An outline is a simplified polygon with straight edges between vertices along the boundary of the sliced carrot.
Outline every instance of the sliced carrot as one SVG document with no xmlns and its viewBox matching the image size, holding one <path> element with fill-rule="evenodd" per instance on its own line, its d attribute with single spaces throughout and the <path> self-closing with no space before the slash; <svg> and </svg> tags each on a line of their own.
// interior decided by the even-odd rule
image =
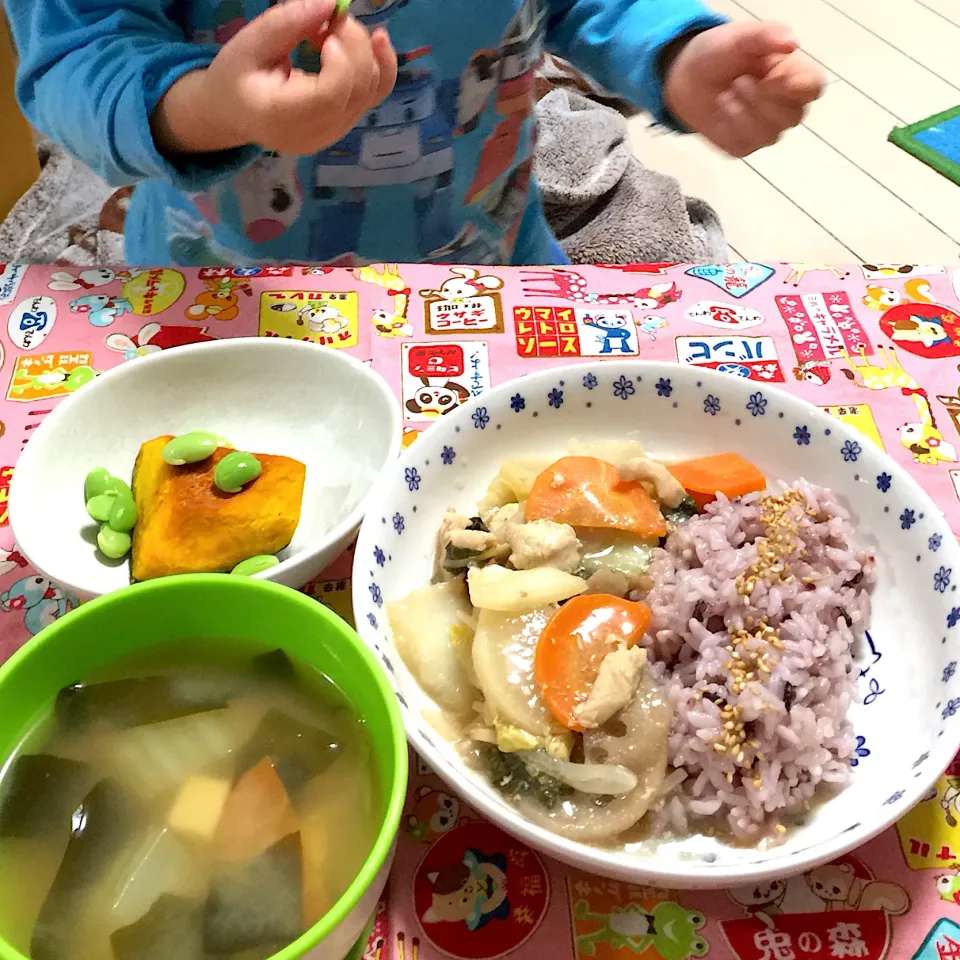
<svg viewBox="0 0 960 960">
<path fill-rule="evenodd" d="M 575 597 L 562 606 L 545 625 L 538 642 L 535 658 L 535 677 L 549 710 L 559 723 L 571 730 L 582 731 L 582 727 L 576 719 L 575 710 L 588 696 L 598 676 L 602 659 L 624 641 L 629 648 L 642 638 L 651 620 L 651 611 L 645 604 L 621 599 L 611 595 L 596 594 Z"/>
<path fill-rule="evenodd" d="M 224 806 L 214 841 L 214 854 L 218 859 L 231 862 L 243 862 L 254 858 L 288 834 L 299 829 L 298 819 L 292 807 L 286 790 L 271 760 L 265 757 L 241 776 L 234 786 Z"/>
<path fill-rule="evenodd" d="M 526 502 L 525 515 L 528 520 L 545 519 L 577 527 L 617 529 L 633 533 L 641 537 L 659 538 L 666 534 L 665 521 L 657 505 L 639 482 L 622 482 L 614 465 L 595 458 L 571 456 L 560 459 L 537 477 Z"/>
<path fill-rule="evenodd" d="M 699 509 L 716 499 L 717 494 L 721 493 L 731 499 L 765 489 L 767 479 L 759 469 L 736 453 L 725 453 L 669 465 L 668 469 L 692 498 Z"/>
</svg>

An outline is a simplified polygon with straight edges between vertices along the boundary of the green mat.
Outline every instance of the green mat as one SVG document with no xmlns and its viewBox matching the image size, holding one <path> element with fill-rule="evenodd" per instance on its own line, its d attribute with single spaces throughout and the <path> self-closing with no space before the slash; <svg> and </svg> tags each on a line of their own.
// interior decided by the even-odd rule
<svg viewBox="0 0 960 960">
<path fill-rule="evenodd" d="M 960 106 L 910 125 L 896 128 L 890 132 L 889 140 L 960 186 Z"/>
</svg>

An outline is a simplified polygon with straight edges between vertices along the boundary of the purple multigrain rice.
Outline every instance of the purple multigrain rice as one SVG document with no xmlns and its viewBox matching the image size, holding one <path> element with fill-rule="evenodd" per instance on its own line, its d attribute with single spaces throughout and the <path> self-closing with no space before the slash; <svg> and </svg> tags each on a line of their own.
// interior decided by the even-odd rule
<svg viewBox="0 0 960 960">
<path fill-rule="evenodd" d="M 849 514 L 830 491 L 801 481 L 771 492 L 775 497 L 789 489 L 803 494 L 784 514 L 797 529 L 784 560 L 787 568 L 778 584 L 760 576 L 748 596 L 736 584 L 758 561 L 756 541 L 768 532 L 761 518 L 764 494 L 752 494 L 734 502 L 721 497 L 700 515 L 682 523 L 655 554 L 649 572 L 654 585 L 645 598 L 654 615 L 645 641 L 652 669 L 676 705 L 677 715 L 669 739 L 670 764 L 688 774 L 659 805 L 659 825 L 684 832 L 697 829 L 699 820 L 725 821 L 734 838 L 753 842 L 782 837 L 781 821 L 805 812 L 821 783 L 840 786 L 848 781 L 855 739 L 846 713 L 856 697 L 853 645 L 868 624 L 874 571 L 874 555 L 855 546 Z M 783 650 L 758 642 L 751 647 L 767 651 L 770 673 L 754 672 L 755 679 L 739 690 L 731 668 L 731 632 L 746 628 L 748 633 L 763 622 L 774 628 Z M 723 708 L 742 708 L 743 745 L 720 753 L 713 744 L 724 744 Z"/>
</svg>

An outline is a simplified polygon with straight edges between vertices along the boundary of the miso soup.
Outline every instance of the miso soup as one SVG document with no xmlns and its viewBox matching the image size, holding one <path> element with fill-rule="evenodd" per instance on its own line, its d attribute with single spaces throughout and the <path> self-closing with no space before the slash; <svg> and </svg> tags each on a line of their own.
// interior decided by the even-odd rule
<svg viewBox="0 0 960 960">
<path fill-rule="evenodd" d="M 372 850 L 383 819 L 369 733 L 337 687 L 314 669 L 292 661 L 280 651 L 268 653 L 237 642 L 196 641 L 154 648 L 64 689 L 0 774 L 0 935 L 32 960 L 261 960 L 281 950 L 317 922 L 343 895 Z"/>
</svg>

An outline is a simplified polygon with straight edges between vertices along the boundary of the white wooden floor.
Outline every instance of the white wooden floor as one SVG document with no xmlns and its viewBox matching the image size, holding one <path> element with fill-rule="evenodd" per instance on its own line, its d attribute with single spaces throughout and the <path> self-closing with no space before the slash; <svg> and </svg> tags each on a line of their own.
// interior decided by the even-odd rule
<svg viewBox="0 0 960 960">
<path fill-rule="evenodd" d="M 821 64 L 829 80 L 824 97 L 814 105 L 804 125 L 786 135 L 780 143 L 743 161 L 730 160 L 697 138 L 652 133 L 643 117 L 631 122 L 635 152 L 646 164 L 676 176 L 687 193 L 705 198 L 721 215 L 733 258 L 793 262 L 877 262 L 954 263 L 960 261 L 960 188 L 886 141 L 890 129 L 960 105 L 960 0 L 707 0 L 712 7 L 733 18 L 771 18 L 791 25 L 807 53 Z"/>
</svg>

